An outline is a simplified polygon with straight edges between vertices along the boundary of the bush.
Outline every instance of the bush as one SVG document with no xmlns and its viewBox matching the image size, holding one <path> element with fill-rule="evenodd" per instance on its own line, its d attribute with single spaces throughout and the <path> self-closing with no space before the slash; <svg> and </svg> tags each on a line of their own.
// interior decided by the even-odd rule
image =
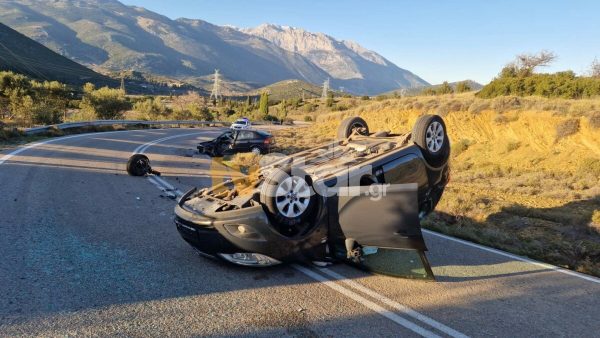
<svg viewBox="0 0 600 338">
<path fill-rule="evenodd" d="M 588 120 L 591 127 L 595 129 L 600 129 L 600 112 L 596 111 L 597 112 L 593 112 L 588 115 Z"/>
<path fill-rule="evenodd" d="M 312 117 L 307 115 L 308 116 L 304 116 L 304 121 L 307 122 L 312 122 L 313 120 L 313 118 Z"/>
<path fill-rule="evenodd" d="M 458 93 L 462 93 L 471 91 L 472 89 L 468 81 L 463 81 L 456 84 L 456 92 Z"/>
<path fill-rule="evenodd" d="M 470 140 L 464 139 L 462 139 L 457 142 L 453 144 L 451 148 L 452 150 L 452 155 L 454 156 L 458 156 L 469 148 L 472 143 Z"/>
<path fill-rule="evenodd" d="M 93 115 L 97 118 L 103 120 L 123 119 L 123 112 L 131 108 L 131 104 L 126 100 L 124 91 L 120 89 L 113 89 L 105 87 L 96 90 L 93 84 L 87 83 L 84 87 L 84 95 L 80 104 L 80 108 L 84 115 Z"/>
<path fill-rule="evenodd" d="M 574 134 L 578 132 L 580 127 L 580 124 L 579 119 L 568 119 L 556 127 L 556 139 L 557 141 L 564 138 Z"/>
<path fill-rule="evenodd" d="M 600 160 L 596 158 L 585 158 L 581 163 L 581 164 L 578 169 L 578 173 L 581 174 L 591 174 L 596 177 L 600 178 Z"/>
<path fill-rule="evenodd" d="M 600 78 L 577 76 L 571 71 L 565 71 L 552 74 L 525 74 L 525 76 L 508 72 L 503 72 L 502 74 L 480 90 L 476 95 L 482 98 L 491 98 L 501 96 L 513 95 L 518 96 L 529 96 L 533 95 L 551 98 L 569 98 L 574 99 L 594 97 L 600 94 Z"/>
<path fill-rule="evenodd" d="M 518 150 L 516 149 L 520 148 L 521 144 L 520 142 L 509 142 L 506 147 L 506 151 L 509 152 L 513 151 L 514 150 Z"/>
<path fill-rule="evenodd" d="M 157 120 L 166 115 L 167 111 L 166 107 L 158 97 L 154 99 L 149 98 L 143 101 L 139 101 L 135 103 L 133 108 L 140 116 L 140 118 L 150 120 Z"/>
</svg>

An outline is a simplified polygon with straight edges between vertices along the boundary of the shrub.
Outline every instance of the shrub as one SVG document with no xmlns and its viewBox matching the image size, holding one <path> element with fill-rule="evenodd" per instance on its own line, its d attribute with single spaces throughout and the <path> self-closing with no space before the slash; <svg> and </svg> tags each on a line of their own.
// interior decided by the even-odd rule
<svg viewBox="0 0 600 338">
<path fill-rule="evenodd" d="M 505 124 L 509 122 L 509 119 L 505 116 L 502 114 L 496 114 L 494 118 L 494 123 L 498 124 L 500 125 Z"/>
<path fill-rule="evenodd" d="M 591 127 L 595 129 L 600 129 L 600 111 L 596 111 L 591 113 L 588 115 L 588 120 Z"/>
<path fill-rule="evenodd" d="M 366 101 L 366 100 L 370 100 L 370 97 L 366 95 L 365 95 L 361 97 L 361 100 Z"/>
<path fill-rule="evenodd" d="M 113 89 L 106 87 L 95 89 L 94 85 L 89 83 L 84 86 L 84 95 L 80 105 L 80 107 L 84 114 L 94 115 L 96 118 L 109 120 L 114 119 L 120 119 L 123 117 L 123 113 L 131 107 L 130 103 L 126 100 L 124 91 L 117 89 Z"/>
<path fill-rule="evenodd" d="M 314 112 L 315 110 L 315 105 L 311 103 L 306 103 L 304 106 L 304 111 L 308 113 Z"/>
<path fill-rule="evenodd" d="M 514 150 L 518 150 L 516 149 L 520 148 L 521 144 L 520 142 L 509 142 L 506 147 L 506 151 L 509 152 L 513 151 Z"/>
<path fill-rule="evenodd" d="M 569 119 L 556 126 L 556 139 L 557 141 L 564 138 L 572 135 L 578 132 L 580 126 L 579 119 Z"/>
<path fill-rule="evenodd" d="M 453 156 L 458 156 L 469 148 L 472 143 L 470 140 L 464 139 L 462 139 L 457 142 L 453 144 L 451 148 Z"/>
<path fill-rule="evenodd" d="M 157 98 L 153 99 L 149 98 L 145 100 L 136 102 L 132 108 L 140 115 L 140 118 L 150 120 L 156 120 L 164 116 L 167 110 L 165 106 L 158 96 Z"/>
<path fill-rule="evenodd" d="M 472 89 L 468 81 L 461 81 L 463 82 L 458 82 L 456 85 L 456 89 L 455 89 L 457 93 L 462 93 L 471 91 Z"/>
<path fill-rule="evenodd" d="M 596 96 L 600 94 L 600 78 L 577 76 L 571 71 L 565 71 L 552 74 L 536 74 L 532 73 L 522 74 L 517 74 L 509 72 L 504 72 L 483 88 L 476 95 L 482 98 L 491 98 L 501 96 L 513 95 L 520 96 L 529 96 L 533 95 L 551 98 L 567 98 L 576 99 Z"/>
<path fill-rule="evenodd" d="M 502 98 L 497 98 L 493 100 L 492 107 L 493 108 L 498 112 L 504 112 L 517 109 L 521 107 L 521 101 L 519 98 L 515 97 L 500 97 Z"/>
<path fill-rule="evenodd" d="M 310 116 L 306 115 L 305 117 L 304 115 L 304 121 L 307 122 L 312 122 L 313 120 L 314 119 Z"/>
<path fill-rule="evenodd" d="M 581 163 L 581 164 L 578 169 L 578 173 L 581 174 L 591 174 L 596 177 L 600 178 L 600 159 L 594 158 L 585 158 Z"/>
</svg>

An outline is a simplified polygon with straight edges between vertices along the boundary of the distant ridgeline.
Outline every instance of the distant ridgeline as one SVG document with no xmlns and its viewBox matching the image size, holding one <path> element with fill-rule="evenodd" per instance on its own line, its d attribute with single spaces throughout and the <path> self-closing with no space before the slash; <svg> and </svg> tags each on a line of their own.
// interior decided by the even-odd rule
<svg viewBox="0 0 600 338">
<path fill-rule="evenodd" d="M 32 40 L 7 26 L 0 23 L 0 70 L 6 70 L 24 74 L 32 78 L 49 81 L 58 81 L 67 84 L 79 87 L 88 82 L 92 82 L 98 86 L 119 86 L 119 82 L 108 77 L 95 72 L 59 54 Z"/>
<path fill-rule="evenodd" d="M 600 78 L 594 77 L 576 76 L 573 71 L 558 72 L 553 74 L 520 74 L 510 71 L 510 69 L 504 69 L 501 74 L 478 92 L 477 96 L 483 98 L 490 98 L 509 95 L 522 96 L 529 96 L 533 95 L 551 98 L 564 98 L 573 99 L 588 98 L 600 95 Z"/>
</svg>

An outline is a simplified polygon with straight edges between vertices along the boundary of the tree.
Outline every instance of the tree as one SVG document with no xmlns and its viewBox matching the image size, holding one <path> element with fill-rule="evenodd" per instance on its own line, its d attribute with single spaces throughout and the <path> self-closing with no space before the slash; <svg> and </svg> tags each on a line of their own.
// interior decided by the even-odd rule
<svg viewBox="0 0 600 338">
<path fill-rule="evenodd" d="M 600 78 L 600 60 L 599 62 L 597 58 L 595 58 L 590 66 L 590 76 L 596 78 Z"/>
<path fill-rule="evenodd" d="M 461 81 L 456 84 L 456 89 L 455 89 L 457 93 L 461 93 L 468 92 L 472 90 L 470 85 L 468 81 Z"/>
<path fill-rule="evenodd" d="M 124 93 L 119 89 L 113 89 L 105 87 L 96 90 L 94 85 L 87 83 L 84 87 L 84 94 L 80 105 L 83 115 L 88 116 L 94 116 L 99 119 L 111 120 L 112 119 L 122 119 L 124 111 L 125 111 L 131 108 L 130 104 L 126 99 Z"/>
<path fill-rule="evenodd" d="M 261 95 L 259 103 L 259 112 L 263 117 L 268 115 L 269 113 L 269 107 L 268 103 L 269 97 L 268 93 L 264 92 Z"/>
<path fill-rule="evenodd" d="M 335 101 L 334 100 L 334 95 L 332 91 L 329 91 L 327 95 L 326 104 L 327 107 L 331 107 L 333 106 Z"/>
<path fill-rule="evenodd" d="M 558 57 L 552 51 L 543 50 L 535 54 L 528 54 L 524 53 L 517 55 L 515 60 L 504 67 L 500 74 L 500 77 L 512 77 L 519 76 L 524 77 L 531 76 L 536 68 L 549 66 Z"/>
<path fill-rule="evenodd" d="M 133 108 L 140 116 L 140 118 L 148 120 L 158 120 L 166 114 L 167 108 L 159 97 L 153 99 L 149 98 L 143 101 L 139 101 L 135 103 Z"/>
<path fill-rule="evenodd" d="M 454 92 L 454 90 L 449 84 L 447 81 L 444 81 L 436 90 L 436 94 L 441 95 L 446 94 L 450 94 Z"/>
</svg>

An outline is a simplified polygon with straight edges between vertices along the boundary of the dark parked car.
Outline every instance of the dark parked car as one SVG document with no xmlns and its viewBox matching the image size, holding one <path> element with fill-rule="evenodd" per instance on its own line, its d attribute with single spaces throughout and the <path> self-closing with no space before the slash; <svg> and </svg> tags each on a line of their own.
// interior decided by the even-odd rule
<svg viewBox="0 0 600 338">
<path fill-rule="evenodd" d="M 418 120 L 410 134 L 396 135 L 385 132 L 370 133 L 365 121 L 357 117 L 345 119 L 338 128 L 338 140 L 279 160 L 261 169 L 254 180 L 243 178 L 200 190 L 193 189 L 182 196 L 175 209 L 175 223 L 182 238 L 203 254 L 219 257 L 235 264 L 253 266 L 267 266 L 286 261 L 300 261 L 327 262 L 339 259 L 379 273 L 414 278 L 434 279 L 425 254 L 426 248 L 419 221 L 435 208 L 449 180 L 449 165 L 450 144 L 442 117 L 427 114 Z"/>
<path fill-rule="evenodd" d="M 200 153 L 208 154 L 215 157 L 242 152 L 251 152 L 257 154 L 265 154 L 270 152 L 274 142 L 273 136 L 268 132 L 256 130 L 228 130 L 213 140 L 202 142 L 197 147 Z"/>
</svg>

